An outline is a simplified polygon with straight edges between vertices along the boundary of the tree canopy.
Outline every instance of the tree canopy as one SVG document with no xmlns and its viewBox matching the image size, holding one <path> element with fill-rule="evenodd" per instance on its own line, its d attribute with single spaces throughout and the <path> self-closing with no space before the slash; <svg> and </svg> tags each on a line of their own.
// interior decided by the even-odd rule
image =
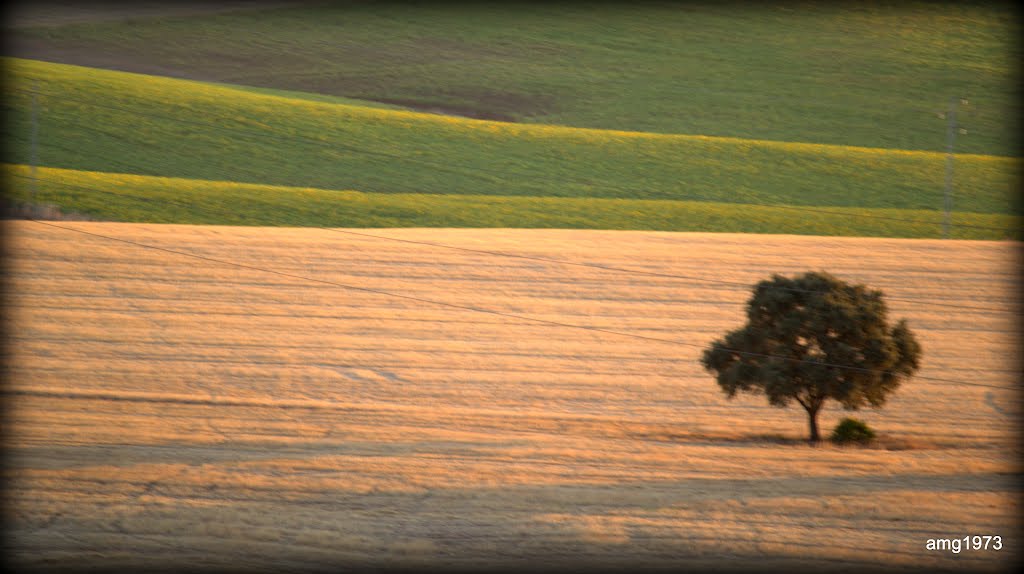
<svg viewBox="0 0 1024 574">
<path fill-rule="evenodd" d="M 747 324 L 717 340 L 704 352 L 701 361 L 705 369 L 717 375 L 717 383 L 730 399 L 740 392 L 764 394 L 772 406 L 785 407 L 795 401 L 805 409 L 809 417 L 810 441 L 820 441 L 817 416 L 823 404 L 831 398 L 850 411 L 864 406 L 881 407 L 889 395 L 919 368 L 923 350 L 903 319 L 890 326 L 882 292 L 862 285 L 851 285 L 825 272 L 808 272 L 792 278 L 777 275 L 756 285 L 747 306 Z"/>
</svg>

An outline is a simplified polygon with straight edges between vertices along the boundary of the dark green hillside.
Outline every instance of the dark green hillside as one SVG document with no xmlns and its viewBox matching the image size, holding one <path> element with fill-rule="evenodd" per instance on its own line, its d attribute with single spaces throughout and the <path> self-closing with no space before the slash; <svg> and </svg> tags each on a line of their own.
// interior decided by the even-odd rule
<svg viewBox="0 0 1024 574">
<path fill-rule="evenodd" d="M 9 86 L 11 163 L 30 163 L 32 86 L 39 88 L 38 159 L 41 165 L 79 170 L 369 192 L 509 196 L 690 200 L 745 204 L 906 209 L 940 211 L 947 158 L 941 153 L 587 129 L 502 123 L 265 95 L 198 82 L 22 60 L 6 62 L 14 80 Z M 1020 214 L 1013 201 L 1014 181 L 1021 160 L 996 156 L 958 155 L 956 162 L 956 211 L 979 213 Z"/>
<path fill-rule="evenodd" d="M 345 101 L 264 94 L 215 84 L 15 59 L 5 61 L 11 77 L 5 98 L 10 162 L 22 165 L 9 171 L 17 201 L 40 201 L 98 218 L 128 221 L 363 226 L 492 226 L 730 231 L 939 237 L 946 157 L 943 153 L 501 123 L 354 105 Z M 1013 236 L 1020 208 L 1013 200 L 1019 158 L 960 154 L 956 158 L 954 237 L 997 238 Z M 33 155 L 44 181 L 33 187 L 30 180 Z M 35 155 L 32 144 L 33 106 L 37 115 Z"/>
<path fill-rule="evenodd" d="M 972 104 L 959 112 L 968 134 L 957 139 L 958 152 L 1018 156 L 1020 19 L 1007 3 L 749 3 L 570 3 L 444 3 L 346 2 L 224 13 L 201 13 L 8 29 L 8 51 L 24 57 L 164 75 L 335 95 L 488 118 L 583 127 L 901 149 L 944 151 L 947 123 L 937 115 L 945 111 L 951 96 L 965 96 Z"/>
</svg>

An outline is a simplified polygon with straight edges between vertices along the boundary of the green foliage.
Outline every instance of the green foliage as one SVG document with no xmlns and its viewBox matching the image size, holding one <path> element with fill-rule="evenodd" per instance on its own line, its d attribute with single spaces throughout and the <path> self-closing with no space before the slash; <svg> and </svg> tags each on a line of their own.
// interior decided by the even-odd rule
<svg viewBox="0 0 1024 574">
<path fill-rule="evenodd" d="M 842 444 L 854 443 L 865 444 L 869 443 L 876 437 L 876 433 L 864 422 L 853 418 L 847 417 L 840 421 L 831 434 L 830 439 L 833 443 Z"/>
<path fill-rule="evenodd" d="M 58 52 L 67 62 L 151 73 L 172 69 L 179 76 L 452 110 L 466 115 L 581 127 L 890 148 L 944 151 L 946 124 L 939 116 L 951 96 L 969 97 L 973 105 L 959 115 L 970 134 L 957 141 L 957 150 L 974 154 L 1016 155 L 1019 151 L 1019 18 L 1011 3 L 982 2 L 956 3 L 727 3 L 702 1 L 684 3 L 451 3 L 447 5 L 385 2 L 306 3 L 260 10 L 64 23 L 4 31 L 15 46 L 39 46 L 37 54 L 26 48 L 25 56 L 49 59 Z"/>
<path fill-rule="evenodd" d="M 816 416 L 826 400 L 834 400 L 850 411 L 866 406 L 881 407 L 892 392 L 921 367 L 921 347 L 903 319 L 890 327 L 887 308 L 880 292 L 861 285 L 851 285 L 825 272 L 808 272 L 791 279 L 778 275 L 757 284 L 747 306 L 747 325 L 717 340 L 703 353 L 701 361 L 706 370 L 715 374 L 722 390 L 730 398 L 741 392 L 765 395 L 770 405 L 784 408 L 795 401 L 808 412 L 811 441 L 819 440 Z"/>
</svg>

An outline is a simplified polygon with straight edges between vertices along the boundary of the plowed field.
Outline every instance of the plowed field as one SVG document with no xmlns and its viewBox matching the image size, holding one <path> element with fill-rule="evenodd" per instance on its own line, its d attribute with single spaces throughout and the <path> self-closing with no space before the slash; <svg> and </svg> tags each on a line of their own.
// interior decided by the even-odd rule
<svg viewBox="0 0 1024 574">
<path fill-rule="evenodd" d="M 1019 367 L 1018 243 L 996 242 L 564 230 L 359 230 L 376 235 L 635 270 L 647 275 L 306 229 L 61 222 L 57 225 L 279 272 L 236 267 L 27 222 L 6 222 L 8 372 L 6 394 L 8 555 L 17 566 L 77 569 L 87 566 L 281 569 L 326 566 L 501 566 L 618 565 L 808 567 L 818 570 L 913 566 L 999 571 L 1019 557 L 1019 391 Z M 773 273 L 793 274 L 814 269 L 884 290 L 894 319 L 906 317 L 924 347 L 924 368 L 880 410 L 855 413 L 882 434 L 873 448 L 808 447 L 803 411 L 770 408 L 761 397 L 725 398 L 697 360 L 703 345 L 743 323 L 749 286 Z M 927 551 L 927 539 L 1000 534 L 1003 550 Z M 593 328 L 597 331 L 474 311 L 468 307 Z M 820 418 L 826 432 L 846 413 L 832 406 Z"/>
</svg>

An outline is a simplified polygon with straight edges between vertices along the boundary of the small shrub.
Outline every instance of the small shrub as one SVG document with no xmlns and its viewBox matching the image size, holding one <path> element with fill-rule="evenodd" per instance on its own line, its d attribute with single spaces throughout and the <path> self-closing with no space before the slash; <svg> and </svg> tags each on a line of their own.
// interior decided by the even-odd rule
<svg viewBox="0 0 1024 574">
<path fill-rule="evenodd" d="M 839 444 L 855 443 L 866 444 L 870 442 L 876 437 L 876 433 L 864 422 L 853 418 L 845 418 L 837 424 L 831 435 L 832 442 Z"/>
<path fill-rule="evenodd" d="M 8 199 L 0 210 L 0 219 L 25 219 L 79 221 L 90 221 L 94 219 L 86 215 L 72 212 L 63 212 L 59 206 L 48 204 L 37 204 Z"/>
</svg>

